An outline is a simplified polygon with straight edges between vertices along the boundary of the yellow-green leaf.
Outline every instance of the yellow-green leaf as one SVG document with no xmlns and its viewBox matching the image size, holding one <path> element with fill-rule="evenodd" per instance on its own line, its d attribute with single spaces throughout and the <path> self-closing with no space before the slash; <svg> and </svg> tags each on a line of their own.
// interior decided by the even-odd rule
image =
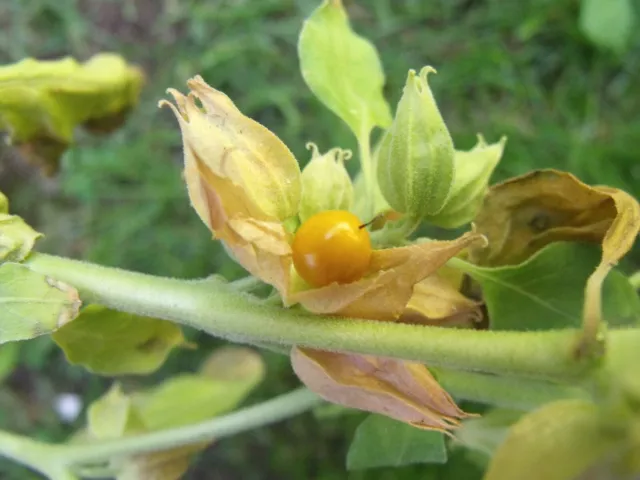
<svg viewBox="0 0 640 480">
<path fill-rule="evenodd" d="M 127 436 L 201 422 L 231 410 L 237 406 L 264 377 L 264 366 L 259 355 L 250 349 L 242 347 L 227 347 L 216 350 L 204 363 L 198 373 L 181 375 L 167 380 L 155 388 L 127 394 L 117 385 L 88 409 L 88 428 L 75 437 L 88 441 Z M 116 460 L 110 467 L 116 470 L 118 480 L 150 479 L 159 480 L 178 480 L 187 469 L 192 455 L 205 448 L 208 442 L 197 442 L 162 451 Z"/>
<path fill-rule="evenodd" d="M 116 383 L 112 387 L 105 395 L 90 405 L 87 413 L 88 433 L 93 437 L 97 439 L 109 439 L 118 438 L 126 434 L 144 430 L 138 414 L 132 407 L 131 398 L 123 393 L 121 386 Z"/>
<path fill-rule="evenodd" d="M 72 58 L 50 61 L 39 61 L 28 58 L 17 63 L 0 67 L 0 129 L 8 130 L 13 141 L 29 159 L 40 165 L 46 173 L 55 173 L 59 157 L 71 141 L 76 126 L 83 125 L 93 131 L 110 130 L 122 123 L 125 114 L 137 101 L 144 75 L 138 68 L 128 65 L 120 56 L 112 54 L 98 54 L 81 65 Z"/>
<path fill-rule="evenodd" d="M 353 31 L 341 0 L 326 0 L 311 15 L 305 22 L 301 31 L 298 46 L 302 75 L 310 89 L 326 106 L 347 123 L 356 136 L 369 133 L 374 126 L 387 127 L 392 121 L 390 109 L 382 94 L 382 88 L 384 84 L 384 73 L 375 47 L 368 41 Z"/>
<path fill-rule="evenodd" d="M 115 311 L 96 305 L 91 305 L 84 309 L 76 320 L 57 331 L 53 336 L 54 341 L 62 348 L 69 362 L 73 364 L 79 364 L 91 371 L 102 375 L 147 374 L 153 372 L 163 364 L 171 350 L 185 342 L 180 326 L 167 321 Z"/>
<path fill-rule="evenodd" d="M 0 191 L 0 214 L 4 214 L 8 213 L 8 200 L 6 196 Z"/>
<path fill-rule="evenodd" d="M 33 229 L 19 216 L 11 215 L 0 213 L 0 262 L 19 262 L 25 259 L 32 249 L 37 239 L 43 235 Z M 0 205 L 0 211 L 2 206 Z"/>
<path fill-rule="evenodd" d="M 0 264 L 0 344 L 11 341 L 31 339 L 37 336 L 50 333 L 67 324 L 77 316 L 81 303 L 77 292 L 73 287 L 41 274 L 34 272 L 25 266 L 13 263 Z"/>
<path fill-rule="evenodd" d="M 614 433 L 608 432 L 602 427 L 598 408 L 592 403 L 582 400 L 571 399 L 551 403 L 525 416 L 511 428 L 505 441 L 497 450 L 485 475 L 485 480 L 572 480 L 620 446 L 624 439 Z"/>
</svg>

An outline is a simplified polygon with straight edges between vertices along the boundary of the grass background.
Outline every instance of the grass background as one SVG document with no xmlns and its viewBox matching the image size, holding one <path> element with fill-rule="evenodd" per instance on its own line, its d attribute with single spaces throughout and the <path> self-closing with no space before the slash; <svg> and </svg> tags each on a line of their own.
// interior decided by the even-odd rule
<svg viewBox="0 0 640 480">
<path fill-rule="evenodd" d="M 185 90 L 185 80 L 199 73 L 213 86 L 226 92 L 244 112 L 277 132 L 302 163 L 309 157 L 304 143 L 314 140 L 323 151 L 333 146 L 356 149 L 354 139 L 342 122 L 314 99 L 300 77 L 295 45 L 302 21 L 319 2 L 308 0 L 5 0 L 0 3 L 0 63 L 10 63 L 27 56 L 43 59 L 71 55 L 82 60 L 100 51 L 115 51 L 143 67 L 148 78 L 140 103 L 123 129 L 108 137 L 96 138 L 79 133 L 77 144 L 64 156 L 60 175 L 47 180 L 17 162 L 7 162 L 0 174 L 0 187 L 9 191 L 13 208 L 47 234 L 40 250 L 147 272 L 180 277 L 195 277 L 217 272 L 234 279 L 243 272 L 228 259 L 190 208 L 180 174 L 180 133 L 170 112 L 155 108 L 167 86 Z M 458 149 L 471 148 L 479 131 L 491 142 L 506 134 L 510 139 L 494 180 L 498 180 L 537 168 L 550 167 L 572 171 L 587 182 L 617 186 L 640 197 L 640 115 L 640 35 L 634 34 L 627 51 L 619 54 L 597 48 L 580 32 L 578 0 L 374 0 L 346 1 L 355 29 L 373 41 L 379 49 L 388 79 L 385 93 L 393 106 L 398 101 L 408 69 L 430 64 L 440 72 L 429 79 Z M 309 413 L 273 428 L 258 430 L 214 445 L 192 466 L 188 479 L 426 478 L 422 468 L 346 474 L 343 467 L 348 440 L 362 416 L 317 419 Z M 78 392 L 87 403 L 103 393 L 110 382 L 68 365 L 48 337 L 21 344 L 18 365 L 0 386 L 0 427 L 54 441 L 63 439 L 80 424 L 63 425 L 52 410 L 51 400 L 57 392 Z M 125 378 L 129 385 L 148 384 L 175 373 L 192 370 L 218 341 L 189 331 L 201 347 L 196 351 L 176 351 L 161 370 L 149 378 Z M 250 401 L 267 398 L 297 385 L 285 358 L 265 353 L 270 375 Z M 0 461 L 0 479 L 39 478 L 6 461 Z M 440 469 L 432 478 L 477 478 L 479 473 L 457 473 Z"/>
</svg>

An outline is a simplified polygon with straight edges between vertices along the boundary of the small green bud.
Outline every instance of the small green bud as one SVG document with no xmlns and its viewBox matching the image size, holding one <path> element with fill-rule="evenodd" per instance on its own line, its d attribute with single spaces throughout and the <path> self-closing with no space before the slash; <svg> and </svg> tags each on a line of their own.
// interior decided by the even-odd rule
<svg viewBox="0 0 640 480">
<path fill-rule="evenodd" d="M 334 148 L 321 155 L 315 144 L 309 143 L 306 147 L 312 151 L 312 158 L 302 172 L 301 178 L 302 184 L 302 193 L 299 211 L 299 217 L 302 222 L 318 212 L 329 210 L 350 210 L 353 202 L 353 186 L 348 173 L 344 166 L 344 161 L 351 158 L 351 151 Z"/>
<path fill-rule="evenodd" d="M 439 111 L 427 82 L 428 74 L 436 71 L 431 67 L 424 67 L 417 76 L 415 70 L 410 70 L 402 97 L 399 101 L 393 123 L 383 138 L 378 159 L 377 171 L 380 188 L 389 205 L 395 210 L 415 218 L 422 218 L 427 215 L 435 215 L 443 208 L 449 196 L 454 176 L 454 148 L 452 140 L 444 121 Z"/>
<path fill-rule="evenodd" d="M 425 218 L 428 222 L 444 228 L 456 228 L 472 221 L 475 217 L 483 202 L 488 186 L 490 177 L 502 156 L 507 139 L 503 136 L 498 143 L 487 144 L 483 136 L 478 133 L 478 143 L 469 151 L 455 151 L 455 172 L 452 190 L 449 198 L 444 208 L 438 214 Z"/>
</svg>

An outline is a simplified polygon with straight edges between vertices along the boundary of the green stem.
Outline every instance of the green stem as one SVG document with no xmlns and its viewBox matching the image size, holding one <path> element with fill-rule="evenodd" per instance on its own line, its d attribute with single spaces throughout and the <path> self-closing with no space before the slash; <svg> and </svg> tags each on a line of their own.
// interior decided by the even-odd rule
<svg viewBox="0 0 640 480">
<path fill-rule="evenodd" d="M 514 378 L 445 369 L 430 368 L 443 388 L 457 399 L 474 401 L 500 407 L 527 411 L 552 401 L 565 398 L 589 398 L 588 392 L 579 388 L 566 386 L 538 380 Z"/>
<path fill-rule="evenodd" d="M 322 400 L 315 394 L 304 388 L 300 388 L 257 405 L 246 408 L 227 415 L 197 424 L 145 434 L 84 445 L 71 445 L 59 447 L 59 459 L 67 465 L 77 465 L 101 461 L 107 459 L 154 452 L 165 450 L 188 444 L 196 444 L 226 437 L 267 425 L 298 415 L 320 404 Z"/>
<path fill-rule="evenodd" d="M 634 289 L 636 290 L 640 290 L 640 271 L 637 271 L 629 277 L 629 281 Z"/>
<path fill-rule="evenodd" d="M 367 215 L 373 217 L 374 213 L 373 208 L 375 200 L 375 180 L 372 162 L 370 142 L 370 136 L 371 128 L 367 125 L 363 125 L 361 130 L 357 137 L 361 170 L 364 178 L 366 199 L 368 208 Z M 365 219 L 365 221 L 369 221 L 371 219 Z"/>
<path fill-rule="evenodd" d="M 68 468 L 105 462 L 111 459 L 162 451 L 186 445 L 208 442 L 277 422 L 304 412 L 320 404 L 322 400 L 307 389 L 301 388 L 260 404 L 237 411 L 228 415 L 193 425 L 111 440 L 85 444 L 46 444 L 0 430 L 0 455 L 15 460 L 44 474 L 50 478 L 70 480 L 76 478 Z"/>
<path fill-rule="evenodd" d="M 503 332 L 464 330 L 334 317 L 309 314 L 298 308 L 285 309 L 265 304 L 250 296 L 236 291 L 225 282 L 215 278 L 196 281 L 158 277 L 91 264 L 34 252 L 25 263 L 32 269 L 68 283 L 79 290 L 85 303 L 97 303 L 122 311 L 164 319 L 198 328 L 212 335 L 243 343 L 270 343 L 284 345 L 296 345 L 325 350 L 377 355 L 419 361 L 435 367 L 490 373 L 554 379 L 576 379 L 589 371 L 593 364 L 575 361 L 571 355 L 577 336 L 576 330 L 525 332 Z"/>
<path fill-rule="evenodd" d="M 56 468 L 52 468 L 52 464 L 54 460 L 53 455 L 52 446 L 24 437 L 0 430 L 0 457 L 6 457 L 35 470 L 47 476 L 60 475 L 61 473 Z"/>
</svg>

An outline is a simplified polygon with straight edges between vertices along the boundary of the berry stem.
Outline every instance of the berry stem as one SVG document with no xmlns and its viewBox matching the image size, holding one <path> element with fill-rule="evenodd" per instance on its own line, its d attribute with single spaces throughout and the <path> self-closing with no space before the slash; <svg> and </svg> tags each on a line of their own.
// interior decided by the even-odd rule
<svg viewBox="0 0 640 480">
<path fill-rule="evenodd" d="M 357 136 L 360 163 L 365 185 L 366 205 L 366 217 L 372 217 L 375 212 L 373 211 L 374 199 L 375 173 L 373 169 L 371 153 L 370 138 L 371 127 L 367 124 L 363 124 L 360 132 Z"/>
</svg>

